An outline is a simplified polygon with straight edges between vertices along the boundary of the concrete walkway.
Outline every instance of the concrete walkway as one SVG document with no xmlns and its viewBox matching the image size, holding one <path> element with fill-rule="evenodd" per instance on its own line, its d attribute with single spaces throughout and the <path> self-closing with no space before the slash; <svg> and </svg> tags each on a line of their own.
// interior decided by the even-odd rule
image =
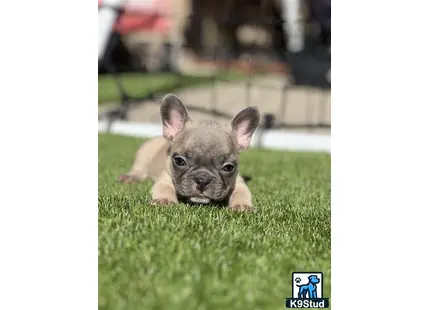
<svg viewBox="0 0 430 310">
<path fill-rule="evenodd" d="M 285 76 L 280 76 L 272 75 L 270 76 L 254 78 L 248 93 L 246 82 L 218 82 L 214 89 L 210 86 L 182 89 L 174 93 L 181 98 L 186 105 L 202 107 L 208 109 L 215 108 L 220 111 L 231 115 L 235 114 L 247 106 L 247 97 L 249 101 L 248 105 L 253 105 L 258 107 L 262 117 L 266 113 L 273 113 L 278 121 L 293 124 L 309 123 L 313 124 L 318 123 L 331 123 L 331 92 L 309 87 L 296 87 L 288 88 L 282 102 L 282 89 L 285 83 Z M 133 122 L 146 122 L 157 123 L 161 122 L 158 102 L 144 102 L 146 103 L 134 106 L 129 113 L 129 120 Z M 190 111 L 191 116 L 196 120 L 207 119 L 216 119 L 223 120 L 225 119 L 200 112 Z M 330 134 L 330 129 L 310 129 L 304 130 L 296 130 L 324 134 Z M 106 109 L 106 105 L 102 105 L 99 110 Z"/>
</svg>

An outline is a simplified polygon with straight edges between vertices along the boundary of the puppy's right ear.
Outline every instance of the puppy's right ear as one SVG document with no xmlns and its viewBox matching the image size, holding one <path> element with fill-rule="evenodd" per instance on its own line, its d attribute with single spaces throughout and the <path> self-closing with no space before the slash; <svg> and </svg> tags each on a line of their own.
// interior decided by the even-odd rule
<svg viewBox="0 0 430 310">
<path fill-rule="evenodd" d="M 176 96 L 172 94 L 167 94 L 162 98 L 161 103 L 160 111 L 162 119 L 163 127 L 163 135 L 166 139 L 171 140 L 179 134 L 185 127 L 186 123 L 190 121 L 189 115 L 187 110 L 180 99 Z"/>
</svg>

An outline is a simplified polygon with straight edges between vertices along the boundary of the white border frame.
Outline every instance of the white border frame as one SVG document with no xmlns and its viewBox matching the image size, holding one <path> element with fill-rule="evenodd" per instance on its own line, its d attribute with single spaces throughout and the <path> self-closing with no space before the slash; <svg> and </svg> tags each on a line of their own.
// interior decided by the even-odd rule
<svg viewBox="0 0 430 310">
<path fill-rule="evenodd" d="M 425 39 L 428 35 L 428 3 L 424 1 L 336 1 L 332 5 L 332 125 L 331 136 L 332 170 L 332 263 L 330 304 L 333 310 L 378 309 L 421 309 L 426 307 L 426 281 L 430 278 L 428 249 L 430 196 L 429 191 L 430 159 L 429 137 L 430 133 L 429 110 L 430 95 L 427 74 L 430 70 L 430 46 Z M 5 1 L 2 7 L 4 13 L 0 21 L 3 43 L 14 48 L 3 48 L 0 59 L 3 79 L 0 130 L 1 137 L 0 170 L 3 183 L 0 198 L 0 309 L 84 310 L 98 308 L 97 249 L 98 154 L 97 145 L 97 85 L 95 56 L 97 52 L 97 4 L 91 1 L 49 1 Z M 414 296 L 410 290 L 424 283 Z M 279 309 L 284 307 L 283 300 L 279 302 Z"/>
</svg>

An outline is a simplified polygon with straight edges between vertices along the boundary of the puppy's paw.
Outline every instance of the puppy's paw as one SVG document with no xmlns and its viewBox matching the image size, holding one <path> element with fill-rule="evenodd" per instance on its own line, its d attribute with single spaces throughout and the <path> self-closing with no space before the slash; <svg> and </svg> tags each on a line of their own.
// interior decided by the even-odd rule
<svg viewBox="0 0 430 310">
<path fill-rule="evenodd" d="M 256 208 L 250 205 L 246 204 L 235 204 L 231 206 L 229 206 L 229 208 L 230 210 L 238 212 L 256 212 L 257 210 Z"/>
<path fill-rule="evenodd" d="M 161 198 L 157 199 L 152 199 L 150 203 L 151 206 L 170 206 L 176 203 L 175 202 L 175 201 L 170 200 L 166 198 Z"/>
<path fill-rule="evenodd" d="M 138 183 L 140 181 L 138 177 L 134 175 L 130 174 L 123 174 L 118 177 L 118 181 L 122 183 L 127 184 Z"/>
</svg>

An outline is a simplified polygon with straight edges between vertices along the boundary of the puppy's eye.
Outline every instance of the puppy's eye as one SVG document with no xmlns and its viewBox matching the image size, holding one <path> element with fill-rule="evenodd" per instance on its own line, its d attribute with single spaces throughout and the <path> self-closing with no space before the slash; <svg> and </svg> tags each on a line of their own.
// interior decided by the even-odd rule
<svg viewBox="0 0 430 310">
<path fill-rule="evenodd" d="M 186 165 L 186 162 L 184 158 L 180 156 L 177 156 L 173 158 L 173 160 L 175 164 L 176 165 L 181 167 Z"/>
<path fill-rule="evenodd" d="M 235 166 L 231 164 L 226 164 L 222 167 L 222 171 L 228 172 L 232 172 L 235 168 Z"/>
</svg>

